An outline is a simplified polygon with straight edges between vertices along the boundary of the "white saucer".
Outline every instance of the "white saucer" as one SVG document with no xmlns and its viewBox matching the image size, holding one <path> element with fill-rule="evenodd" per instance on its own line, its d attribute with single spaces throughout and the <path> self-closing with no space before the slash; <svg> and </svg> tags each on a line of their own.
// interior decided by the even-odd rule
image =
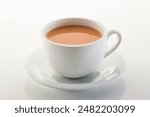
<svg viewBox="0 0 150 117">
<path fill-rule="evenodd" d="M 102 88 L 115 82 L 119 79 L 125 70 L 125 66 L 126 66 L 125 62 L 122 56 L 117 52 L 115 52 L 113 53 L 104 60 L 100 68 L 94 73 L 86 77 L 78 79 L 70 79 L 60 76 L 51 70 L 51 69 L 48 65 L 47 60 L 45 57 L 44 52 L 41 50 L 43 49 L 38 49 L 38 50 L 32 53 L 27 60 L 25 67 L 26 71 L 31 78 L 40 84 L 50 87 L 55 88 L 67 90 L 80 90 L 92 88 L 96 87 L 100 87 Z"/>
</svg>

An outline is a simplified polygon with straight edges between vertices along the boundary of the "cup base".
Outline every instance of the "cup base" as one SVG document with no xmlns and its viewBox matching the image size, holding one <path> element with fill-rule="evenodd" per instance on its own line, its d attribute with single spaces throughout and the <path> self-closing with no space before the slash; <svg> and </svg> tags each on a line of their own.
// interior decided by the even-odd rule
<svg viewBox="0 0 150 117">
<path fill-rule="evenodd" d="M 125 62 L 122 56 L 117 52 L 115 52 L 104 60 L 100 68 L 96 71 L 93 73 L 81 78 L 76 78 L 74 79 L 66 77 L 63 77 L 57 74 L 51 70 L 48 66 L 45 56 L 41 50 L 40 48 L 39 50 L 38 50 L 31 54 L 27 60 L 25 68 L 29 76 L 35 81 L 45 86 L 59 89 L 70 90 L 80 90 L 92 88 L 97 87 L 103 87 L 113 83 L 117 81 L 122 75 L 125 70 L 125 66 L 126 66 Z"/>
</svg>

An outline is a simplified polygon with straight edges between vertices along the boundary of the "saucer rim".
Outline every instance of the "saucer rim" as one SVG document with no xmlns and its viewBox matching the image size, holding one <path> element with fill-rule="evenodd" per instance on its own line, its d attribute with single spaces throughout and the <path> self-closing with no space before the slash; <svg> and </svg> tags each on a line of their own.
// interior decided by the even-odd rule
<svg viewBox="0 0 150 117">
<path fill-rule="evenodd" d="M 40 79 L 39 76 L 35 76 L 35 75 L 39 74 L 40 76 L 41 77 L 42 77 L 41 74 L 38 73 L 39 72 L 39 71 L 37 68 L 36 71 L 32 72 L 33 70 L 31 72 L 30 69 L 32 68 L 28 68 L 27 64 L 29 59 L 30 59 L 31 56 L 27 59 L 25 69 L 27 73 L 31 79 L 42 85 L 46 86 L 46 87 L 58 89 L 65 90 L 83 90 L 97 87 L 97 86 L 101 87 L 106 86 L 115 82 L 121 78 L 122 77 L 126 67 L 125 60 L 124 62 L 125 66 L 124 66 L 123 70 L 119 70 L 121 71 L 116 77 L 115 75 L 115 80 L 107 80 L 107 81 L 105 80 L 110 78 L 108 77 L 111 77 L 113 74 L 103 79 L 93 82 L 82 83 L 76 84 L 78 83 L 74 84 L 72 84 L 60 82 L 56 81 L 58 80 L 53 81 L 49 81 L 51 80 L 47 78 L 48 79 L 44 78 L 44 79 L 42 78 Z M 103 80 L 106 83 L 102 83 Z M 37 50 L 33 52 L 34 54 Z M 33 73 L 35 74 L 33 76 Z M 120 69 L 119 66 L 118 68 Z M 37 72 L 36 74 L 35 72 Z"/>
</svg>

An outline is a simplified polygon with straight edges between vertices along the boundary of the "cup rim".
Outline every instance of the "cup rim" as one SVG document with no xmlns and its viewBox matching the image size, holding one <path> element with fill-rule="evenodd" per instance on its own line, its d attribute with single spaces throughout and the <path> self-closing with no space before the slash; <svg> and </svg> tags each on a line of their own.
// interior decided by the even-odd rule
<svg viewBox="0 0 150 117">
<path fill-rule="evenodd" d="M 104 25 L 96 21 L 90 19 L 82 18 L 62 18 L 60 19 L 54 20 L 46 24 L 42 29 L 42 35 L 44 38 L 44 40 L 48 41 L 48 42 L 53 44 L 56 45 L 66 47 L 80 47 L 92 45 L 101 41 L 105 39 L 103 38 L 105 38 L 107 34 L 106 31 L 107 31 Z M 49 32 L 48 31 L 44 31 L 53 24 L 57 22 L 67 21 L 68 20 L 80 20 L 90 22 L 96 25 L 102 29 L 103 31 L 102 37 L 101 37 L 95 41 L 89 43 L 83 44 L 72 45 L 70 44 L 71 45 L 67 44 L 63 44 L 55 42 L 50 40 L 46 37 L 45 32 Z"/>
</svg>

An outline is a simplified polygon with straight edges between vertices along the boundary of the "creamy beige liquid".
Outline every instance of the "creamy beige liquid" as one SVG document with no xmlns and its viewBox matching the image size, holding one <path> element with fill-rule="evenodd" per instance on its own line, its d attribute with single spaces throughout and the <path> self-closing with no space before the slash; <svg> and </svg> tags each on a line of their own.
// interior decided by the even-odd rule
<svg viewBox="0 0 150 117">
<path fill-rule="evenodd" d="M 84 26 L 75 25 L 71 25 L 69 26 L 65 26 L 56 28 L 50 31 L 46 34 L 46 37 L 50 40 L 54 42 L 62 44 L 73 45 L 86 44 L 97 40 L 101 38 L 100 37 L 103 35 L 100 32 L 92 28 Z"/>
</svg>

